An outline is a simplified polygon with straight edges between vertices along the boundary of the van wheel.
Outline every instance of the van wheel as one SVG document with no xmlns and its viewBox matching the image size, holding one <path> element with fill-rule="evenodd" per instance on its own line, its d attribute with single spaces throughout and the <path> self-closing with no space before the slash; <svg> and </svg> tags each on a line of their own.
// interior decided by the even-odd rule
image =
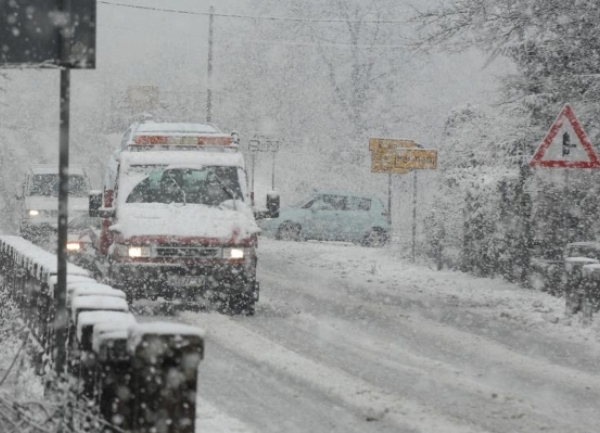
<svg viewBox="0 0 600 433">
<path fill-rule="evenodd" d="M 300 224 L 294 223 L 290 221 L 285 221 L 287 222 L 282 223 L 278 230 L 276 237 L 277 240 L 290 241 L 294 241 L 296 242 L 302 240 L 301 235 L 301 228 Z"/>
<path fill-rule="evenodd" d="M 255 312 L 255 304 L 256 302 L 254 298 L 245 294 L 237 294 L 235 295 L 230 295 L 228 304 L 229 312 L 233 315 L 254 316 Z"/>
</svg>

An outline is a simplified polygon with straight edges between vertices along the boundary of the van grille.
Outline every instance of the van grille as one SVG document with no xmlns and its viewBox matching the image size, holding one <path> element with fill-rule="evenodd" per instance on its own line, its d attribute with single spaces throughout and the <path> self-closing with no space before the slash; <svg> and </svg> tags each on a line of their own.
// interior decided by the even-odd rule
<svg viewBox="0 0 600 433">
<path fill-rule="evenodd" d="M 156 248 L 156 253 L 157 257 L 173 257 L 196 258 L 216 258 L 220 257 L 220 248 L 211 248 L 191 246 L 160 246 Z"/>
</svg>

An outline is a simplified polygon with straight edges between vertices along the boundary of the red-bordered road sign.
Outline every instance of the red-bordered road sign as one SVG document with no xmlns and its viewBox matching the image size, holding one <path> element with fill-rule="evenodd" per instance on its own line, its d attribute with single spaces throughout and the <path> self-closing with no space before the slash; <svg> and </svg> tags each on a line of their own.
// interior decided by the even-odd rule
<svg viewBox="0 0 600 433">
<path fill-rule="evenodd" d="M 563 168 L 600 168 L 600 161 L 598 157 L 575 115 L 570 105 L 566 104 L 553 124 L 545 138 L 536 151 L 529 164 L 532 167 Z M 545 157 L 549 149 L 553 149 L 552 155 Z M 571 136 L 570 132 L 574 133 L 575 139 L 571 143 Z M 559 135 L 560 131 L 564 131 L 561 138 Z M 568 125 L 564 122 L 568 120 Z"/>
</svg>

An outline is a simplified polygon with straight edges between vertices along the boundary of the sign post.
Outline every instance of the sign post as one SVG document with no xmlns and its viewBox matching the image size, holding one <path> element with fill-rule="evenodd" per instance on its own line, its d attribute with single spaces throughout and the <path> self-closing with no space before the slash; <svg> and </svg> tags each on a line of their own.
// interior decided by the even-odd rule
<svg viewBox="0 0 600 433">
<path fill-rule="evenodd" d="M 282 140 L 280 137 L 265 133 L 256 133 L 250 143 L 250 147 L 253 157 L 252 189 L 252 193 L 254 193 L 254 156 L 259 152 L 268 152 L 272 153 L 272 165 L 271 188 L 273 191 L 275 188 L 275 167 L 276 155 L 279 150 Z"/>
<path fill-rule="evenodd" d="M 588 168 L 592 169 L 600 168 L 600 160 L 583 130 L 570 105 L 566 104 L 561 111 L 543 140 L 538 147 L 529 164 L 533 168 L 537 167 L 554 168 L 577 168 L 581 169 Z"/>
<path fill-rule="evenodd" d="M 391 174 L 406 174 L 413 170 L 428 169 L 437 169 L 437 150 L 422 149 L 417 143 L 411 140 L 404 140 L 373 138 L 369 140 L 369 149 L 371 152 L 371 173 L 388 173 L 388 213 L 391 224 Z M 415 262 L 416 248 L 416 228 L 418 180 L 417 171 L 415 171 L 413 181 L 413 205 L 412 238 L 411 253 L 412 261 Z"/>
<path fill-rule="evenodd" d="M 570 193 L 569 169 L 600 169 L 600 160 L 570 105 L 566 104 L 561 111 L 551 126 L 548 132 L 529 162 L 529 166 L 533 168 L 557 168 L 564 169 L 563 220 L 563 240 L 566 244 L 570 241 L 569 230 L 569 219 L 566 211 L 570 205 L 569 201 Z"/>
<path fill-rule="evenodd" d="M 600 160 L 570 105 L 566 104 L 561 111 L 551 126 L 543 141 L 539 145 L 529 164 L 533 168 L 564 168 L 563 221 L 563 237 L 562 241 L 566 244 L 572 241 L 570 230 L 572 225 L 567 210 L 571 206 L 570 193 L 569 169 L 600 169 Z M 568 315 L 571 311 L 570 304 L 571 298 L 569 291 L 573 289 L 568 283 L 565 289 L 566 309 Z"/>
<path fill-rule="evenodd" d="M 59 201 L 57 263 L 57 288 L 54 292 L 55 316 L 55 369 L 58 374 L 63 374 L 66 360 L 65 346 L 67 325 L 66 298 L 66 253 L 68 206 L 68 186 L 70 103 L 70 69 L 94 69 L 96 49 L 96 0 L 21 0 L 17 1 L 0 1 L 0 17 L 3 21 L 0 27 L 0 39 L 2 46 L 0 53 L 0 67 L 35 68 L 47 67 L 60 69 L 60 121 L 59 144 Z"/>
<path fill-rule="evenodd" d="M 259 147 L 259 139 L 252 139 L 249 143 L 249 149 L 251 153 L 252 157 L 252 167 L 251 190 L 251 205 L 253 209 L 255 205 L 255 171 L 256 155 L 258 151 Z"/>
</svg>

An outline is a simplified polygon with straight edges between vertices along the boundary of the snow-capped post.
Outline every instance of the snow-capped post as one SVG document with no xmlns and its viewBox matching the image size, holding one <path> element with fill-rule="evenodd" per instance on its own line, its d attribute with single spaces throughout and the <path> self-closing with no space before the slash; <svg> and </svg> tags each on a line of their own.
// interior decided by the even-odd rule
<svg viewBox="0 0 600 433">
<path fill-rule="evenodd" d="M 391 211 L 391 174 L 406 174 L 413 170 L 428 169 L 437 169 L 437 151 L 424 148 L 413 140 L 372 138 L 369 141 L 369 149 L 371 153 L 371 173 L 386 173 L 390 175 L 388 182 L 388 193 L 390 196 L 388 199 L 388 217 L 391 223 L 392 218 Z M 417 172 L 415 172 L 413 182 L 413 200 L 411 250 L 411 258 L 413 262 L 416 260 L 416 241 L 417 207 L 418 180 Z"/>
<path fill-rule="evenodd" d="M 527 282 L 528 272 L 531 262 L 531 252 L 533 241 L 533 235 L 531 227 L 532 202 L 530 194 L 526 189 L 527 184 L 532 175 L 531 168 L 526 164 L 521 164 L 519 172 L 519 185 L 518 189 L 520 194 L 519 212 L 521 220 L 523 223 L 523 229 L 522 246 L 520 249 L 520 255 L 519 259 L 521 270 L 520 281 L 524 284 Z"/>
<path fill-rule="evenodd" d="M 63 373 L 65 364 L 65 353 L 64 346 L 67 322 L 66 305 L 66 242 L 68 175 L 70 69 L 95 69 L 96 21 L 96 0 L 21 0 L 0 2 L 0 16 L 4 21 L 0 27 L 0 39 L 2 43 L 2 49 L 0 53 L 0 67 L 39 68 L 60 68 L 60 97 L 59 172 L 60 179 L 57 260 L 58 289 L 54 291 L 56 344 L 55 368 L 58 373 Z"/>
<path fill-rule="evenodd" d="M 204 331 L 195 327 L 166 322 L 151 322 L 134 325 L 129 328 L 127 350 L 131 358 L 131 366 L 130 389 L 136 391 L 132 393 L 132 403 L 130 407 L 131 431 L 139 433 L 147 433 L 157 431 L 168 433 L 194 433 L 196 413 L 197 373 L 198 367 L 204 355 Z"/>
</svg>

